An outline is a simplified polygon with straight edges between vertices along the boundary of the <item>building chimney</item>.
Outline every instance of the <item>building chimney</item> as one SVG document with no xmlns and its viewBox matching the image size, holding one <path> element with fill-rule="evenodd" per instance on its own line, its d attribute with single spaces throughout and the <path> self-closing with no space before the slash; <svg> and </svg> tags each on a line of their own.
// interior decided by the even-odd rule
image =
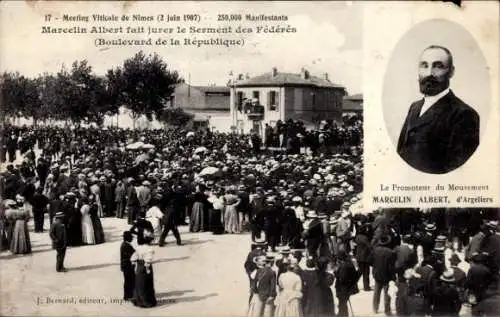
<svg viewBox="0 0 500 317">
<path fill-rule="evenodd" d="M 272 77 L 273 77 L 277 76 L 278 72 L 276 67 L 273 67 L 272 70 Z"/>
<path fill-rule="evenodd" d="M 249 73 L 246 73 L 245 75 L 245 79 L 248 79 L 246 80 L 250 79 Z"/>
<path fill-rule="evenodd" d="M 238 80 L 243 80 L 244 79 L 244 75 L 243 74 L 239 74 L 238 76 Z"/>
<path fill-rule="evenodd" d="M 304 68 L 302 68 L 301 71 L 301 77 L 304 79 L 309 79 L 309 72 Z"/>
<path fill-rule="evenodd" d="M 329 77 L 327 72 L 325 72 L 324 75 L 324 79 L 327 81 L 329 81 Z"/>
</svg>

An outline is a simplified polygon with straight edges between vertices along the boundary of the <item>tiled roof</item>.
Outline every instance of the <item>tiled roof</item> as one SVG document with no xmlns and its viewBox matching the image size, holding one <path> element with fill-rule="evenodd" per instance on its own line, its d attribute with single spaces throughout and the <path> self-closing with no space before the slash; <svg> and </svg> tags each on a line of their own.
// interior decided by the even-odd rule
<svg viewBox="0 0 500 317">
<path fill-rule="evenodd" d="M 233 85 L 236 87 L 241 87 L 264 86 L 311 86 L 331 88 L 335 88 L 344 89 L 344 87 L 335 84 L 329 81 L 315 76 L 311 76 L 307 79 L 303 78 L 301 74 L 289 73 L 277 73 L 275 76 L 270 72 L 249 79 L 238 81 Z"/>
<path fill-rule="evenodd" d="M 357 101 L 363 101 L 363 94 L 359 93 L 360 94 L 356 94 L 344 97 L 344 99 L 348 100 Z"/>
<path fill-rule="evenodd" d="M 228 93 L 230 92 L 230 88 L 226 86 L 190 86 L 193 88 L 204 92 L 221 93 Z"/>
</svg>

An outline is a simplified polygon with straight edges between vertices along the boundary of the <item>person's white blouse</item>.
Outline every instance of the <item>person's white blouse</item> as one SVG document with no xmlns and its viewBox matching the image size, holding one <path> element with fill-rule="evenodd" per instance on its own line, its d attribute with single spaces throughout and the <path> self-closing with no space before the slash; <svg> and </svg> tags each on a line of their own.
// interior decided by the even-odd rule
<svg viewBox="0 0 500 317">
<path fill-rule="evenodd" d="M 134 262 L 140 260 L 144 260 L 144 262 L 150 264 L 153 262 L 154 256 L 154 250 L 152 246 L 148 245 L 139 245 L 135 247 L 135 251 L 131 257 L 131 261 Z"/>
</svg>

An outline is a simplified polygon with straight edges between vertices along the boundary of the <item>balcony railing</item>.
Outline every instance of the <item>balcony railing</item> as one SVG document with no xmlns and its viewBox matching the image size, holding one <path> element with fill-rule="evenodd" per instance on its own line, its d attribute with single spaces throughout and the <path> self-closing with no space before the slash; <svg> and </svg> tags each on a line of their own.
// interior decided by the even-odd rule
<svg viewBox="0 0 500 317">
<path fill-rule="evenodd" d="M 264 117 L 264 107 L 260 105 L 250 105 L 246 104 L 248 105 L 243 106 L 242 113 L 243 113 L 247 116 L 249 120 L 262 120 Z"/>
</svg>

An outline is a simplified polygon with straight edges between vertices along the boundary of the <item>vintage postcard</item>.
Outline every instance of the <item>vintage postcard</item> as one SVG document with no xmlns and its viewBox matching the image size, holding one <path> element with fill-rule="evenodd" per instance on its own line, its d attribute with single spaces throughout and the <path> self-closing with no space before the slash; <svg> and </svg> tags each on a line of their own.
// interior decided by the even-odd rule
<svg viewBox="0 0 500 317">
<path fill-rule="evenodd" d="M 499 163 L 499 6 L 497 2 L 464 1 L 459 5 L 449 2 L 273 1 L 1 1 L 0 14 L 0 316 L 187 316 L 240 317 L 415 316 L 500 316 Z"/>
</svg>

